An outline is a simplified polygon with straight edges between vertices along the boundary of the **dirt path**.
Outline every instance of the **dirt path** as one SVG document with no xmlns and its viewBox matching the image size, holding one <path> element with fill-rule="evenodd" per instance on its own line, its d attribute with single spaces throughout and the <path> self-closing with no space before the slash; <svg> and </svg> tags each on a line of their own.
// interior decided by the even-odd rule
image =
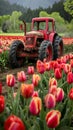
<svg viewBox="0 0 73 130">
<path fill-rule="evenodd" d="M 7 74 L 11 74 L 16 75 L 17 73 L 18 72 L 24 70 L 22 71 L 27 71 L 27 66 L 25 67 L 13 69 L 8 69 L 3 72 L 0 72 L 0 81 L 4 81 L 6 77 Z"/>
<path fill-rule="evenodd" d="M 27 70 L 29 65 L 30 67 L 30 64 L 25 65 L 24 67 L 12 69 L 9 68 L 7 69 L 3 72 L 1 70 L 0 75 L 0 82 L 2 82 L 3 90 L 3 95 L 6 91 L 6 88 L 5 90 L 6 86 L 6 75 L 9 74 L 13 74 L 17 79 L 17 72 L 24 71 L 26 74 L 27 76 Z M 32 65 L 35 67 L 35 66 L 34 62 Z M 18 86 L 16 85 L 15 85 L 16 87 Z"/>
</svg>

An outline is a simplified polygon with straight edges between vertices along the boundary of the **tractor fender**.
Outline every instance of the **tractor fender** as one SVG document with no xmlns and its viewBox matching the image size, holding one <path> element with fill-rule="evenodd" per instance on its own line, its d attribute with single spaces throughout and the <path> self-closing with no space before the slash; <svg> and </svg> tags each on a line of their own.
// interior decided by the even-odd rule
<svg viewBox="0 0 73 130">
<path fill-rule="evenodd" d="M 58 34 L 53 32 L 49 34 L 49 42 L 50 40 L 52 44 L 53 43 L 55 36 L 59 35 Z"/>
</svg>

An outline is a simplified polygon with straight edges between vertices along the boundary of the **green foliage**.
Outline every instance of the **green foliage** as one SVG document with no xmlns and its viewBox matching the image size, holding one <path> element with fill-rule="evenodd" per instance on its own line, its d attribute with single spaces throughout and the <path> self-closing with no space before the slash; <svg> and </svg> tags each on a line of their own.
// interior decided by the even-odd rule
<svg viewBox="0 0 73 130">
<path fill-rule="evenodd" d="M 41 17 L 50 17 L 55 18 L 55 19 L 58 23 L 63 24 L 65 23 L 64 19 L 62 18 L 58 12 L 54 12 L 50 14 L 46 13 L 48 12 L 42 11 L 41 11 L 39 15 Z"/>
<path fill-rule="evenodd" d="M 19 16 L 20 17 L 22 13 L 20 12 L 14 11 L 10 17 L 9 22 L 10 22 L 9 31 L 10 32 L 18 32 L 21 21 L 19 20 Z"/>
<path fill-rule="evenodd" d="M 1 53 L 0 56 L 0 67 L 1 71 L 4 71 L 8 65 L 8 51 L 5 51 Z"/>
<path fill-rule="evenodd" d="M 69 44 L 71 45 L 64 45 L 64 54 L 68 53 L 73 52 L 73 44 Z"/>
<path fill-rule="evenodd" d="M 73 0 L 66 0 L 64 4 L 64 7 L 65 9 L 69 14 L 73 16 Z"/>
</svg>

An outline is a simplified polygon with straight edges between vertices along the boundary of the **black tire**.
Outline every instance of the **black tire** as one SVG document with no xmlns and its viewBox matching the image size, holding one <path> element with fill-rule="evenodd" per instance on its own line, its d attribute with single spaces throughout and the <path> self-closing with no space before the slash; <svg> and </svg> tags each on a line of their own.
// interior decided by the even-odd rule
<svg viewBox="0 0 73 130">
<path fill-rule="evenodd" d="M 52 45 L 50 41 L 44 40 L 41 44 L 39 48 L 39 58 L 42 62 L 45 58 L 46 61 L 48 61 L 52 60 L 53 56 L 53 50 Z"/>
<path fill-rule="evenodd" d="M 24 61 L 24 58 L 20 57 L 18 57 L 18 53 L 23 51 L 24 50 L 24 46 L 22 42 L 23 41 L 17 40 L 15 40 L 12 44 L 10 49 L 9 56 L 9 62 L 11 67 L 13 68 L 17 68 L 22 66 Z"/>
<path fill-rule="evenodd" d="M 56 36 L 53 44 L 53 60 L 55 60 L 63 55 L 63 41 L 61 37 L 60 36 Z"/>
</svg>

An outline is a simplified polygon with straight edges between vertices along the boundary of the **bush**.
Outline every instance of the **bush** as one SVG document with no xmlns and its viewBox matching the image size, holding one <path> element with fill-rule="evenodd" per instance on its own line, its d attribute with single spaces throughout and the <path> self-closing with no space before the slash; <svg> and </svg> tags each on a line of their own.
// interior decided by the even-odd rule
<svg viewBox="0 0 73 130">
<path fill-rule="evenodd" d="M 69 44 L 65 45 L 64 46 L 64 54 L 68 53 L 73 52 L 73 44 L 67 45 Z"/>
<path fill-rule="evenodd" d="M 1 71 L 4 71 L 8 65 L 8 51 L 3 51 L 0 55 L 0 67 Z"/>
</svg>

